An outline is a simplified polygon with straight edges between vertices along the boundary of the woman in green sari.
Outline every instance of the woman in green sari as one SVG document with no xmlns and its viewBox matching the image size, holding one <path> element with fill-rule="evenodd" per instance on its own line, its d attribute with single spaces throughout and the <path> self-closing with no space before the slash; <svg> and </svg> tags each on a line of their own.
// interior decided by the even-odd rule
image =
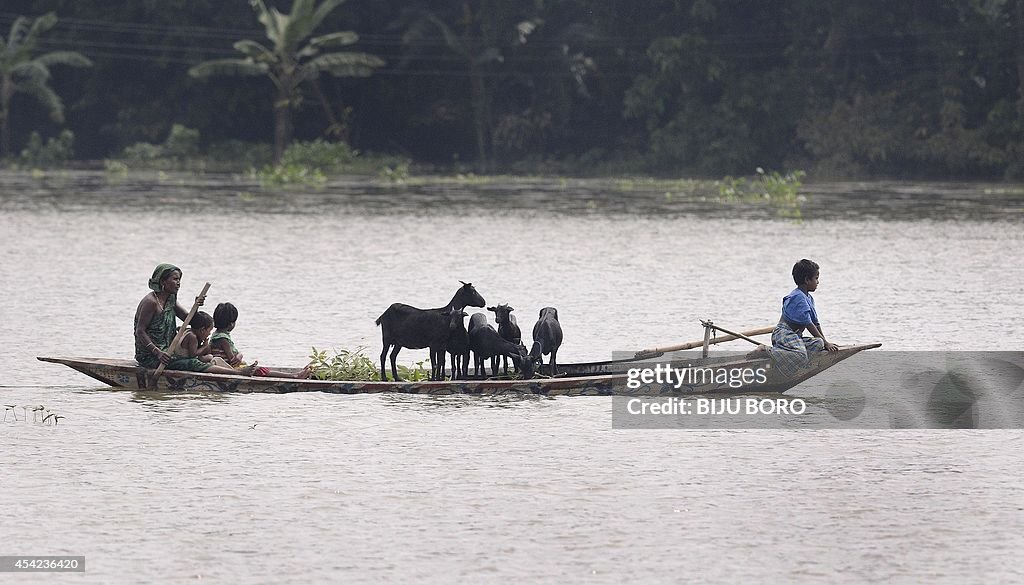
<svg viewBox="0 0 1024 585">
<path fill-rule="evenodd" d="M 177 303 L 176 297 L 180 287 L 182 274 L 180 269 L 170 264 L 161 264 L 156 267 L 148 284 L 152 292 L 146 295 L 139 303 L 135 317 L 135 358 L 139 365 L 151 369 L 157 368 L 161 363 L 167 365 L 175 358 L 167 352 L 177 332 L 176 318 L 185 319 L 189 312 Z M 206 298 L 198 297 L 198 304 L 202 305 Z"/>
</svg>

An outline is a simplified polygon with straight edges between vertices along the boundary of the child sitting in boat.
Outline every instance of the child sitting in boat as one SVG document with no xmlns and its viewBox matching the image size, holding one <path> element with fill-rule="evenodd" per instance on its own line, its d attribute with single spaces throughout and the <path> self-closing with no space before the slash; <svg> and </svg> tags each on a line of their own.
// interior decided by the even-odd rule
<svg viewBox="0 0 1024 585">
<path fill-rule="evenodd" d="M 237 349 L 231 337 L 231 333 L 235 327 L 238 316 L 237 308 L 232 303 L 221 303 L 214 309 L 213 322 L 216 329 L 210 340 L 210 353 L 233 367 L 238 368 L 244 367 L 243 356 Z M 262 376 L 305 379 L 310 377 L 311 367 L 307 365 L 304 369 L 296 373 L 273 370 L 264 367 L 260 367 L 255 370 L 255 375 Z"/>
<path fill-rule="evenodd" d="M 231 367 L 225 360 L 211 356 L 208 339 L 213 329 L 214 322 L 212 317 L 207 313 L 199 311 L 193 317 L 190 323 L 190 327 L 182 338 L 179 346 L 174 352 L 172 361 L 167 365 L 167 369 L 211 373 L 252 376 L 255 370 L 254 366 L 238 369 Z"/>
<path fill-rule="evenodd" d="M 819 264 L 807 259 L 802 259 L 793 266 L 792 275 L 797 288 L 783 298 L 781 318 L 772 335 L 772 347 L 770 351 L 775 366 L 788 376 L 792 376 L 809 363 L 809 352 L 837 351 L 838 347 L 825 339 L 820 322 L 817 315 L 813 298 L 810 293 L 817 289 L 819 282 Z M 801 337 L 805 329 L 814 337 L 809 338 Z"/>
</svg>

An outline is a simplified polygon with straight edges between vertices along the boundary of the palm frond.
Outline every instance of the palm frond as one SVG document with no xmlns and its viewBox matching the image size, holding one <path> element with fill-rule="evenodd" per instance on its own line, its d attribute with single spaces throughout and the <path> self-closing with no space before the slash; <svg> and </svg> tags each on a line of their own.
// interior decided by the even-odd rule
<svg viewBox="0 0 1024 585">
<path fill-rule="evenodd" d="M 256 62 L 273 63 L 279 60 L 278 55 L 258 42 L 250 40 L 241 40 L 234 43 L 233 47 L 247 57 Z"/>
<path fill-rule="evenodd" d="M 326 17 L 346 0 L 326 0 L 318 6 L 317 6 L 312 15 L 312 20 L 310 24 L 310 33 L 320 26 Z"/>
<path fill-rule="evenodd" d="M 315 0 L 293 0 L 291 9 L 288 14 L 291 26 L 304 29 L 309 27 L 315 5 Z"/>
<path fill-rule="evenodd" d="M 8 67 L 30 58 L 36 47 L 40 33 L 52 27 L 56 21 L 56 17 L 52 12 L 33 20 L 23 17 L 18 17 L 12 25 L 6 48 L 2 54 L 3 60 Z"/>
<path fill-rule="evenodd" d="M 304 59 L 312 57 L 320 53 L 321 49 L 317 46 L 309 44 L 306 45 L 296 53 L 296 59 L 300 61 Z"/>
<path fill-rule="evenodd" d="M 61 123 L 64 121 L 63 111 L 64 109 L 63 103 L 60 98 L 49 86 L 44 83 L 36 82 L 31 82 L 19 86 L 19 90 L 24 93 L 36 98 L 50 113 L 50 117 L 54 122 Z"/>
<path fill-rule="evenodd" d="M 353 31 L 341 31 L 318 36 L 310 39 L 309 44 L 322 48 L 327 48 L 352 45 L 357 42 L 359 38 L 358 34 Z"/>
<path fill-rule="evenodd" d="M 10 76 L 13 82 L 17 84 L 32 83 L 46 83 L 50 78 L 50 73 L 48 68 L 43 64 L 35 60 L 20 62 L 10 69 Z"/>
<path fill-rule="evenodd" d="M 292 51 L 297 51 L 300 43 L 314 32 L 328 15 L 345 0 L 326 0 L 318 6 L 314 0 L 295 0 L 289 18 L 288 30 L 285 32 L 286 40 L 285 46 Z"/>
<path fill-rule="evenodd" d="M 56 21 L 56 16 L 52 12 L 44 15 L 34 20 L 27 17 L 21 16 L 17 17 L 11 26 L 8 42 L 8 48 L 13 50 L 23 45 L 31 43 L 34 37 L 37 37 L 39 33 L 51 28 Z"/>
<path fill-rule="evenodd" d="M 297 55 L 299 59 L 308 58 L 316 55 L 320 53 L 322 49 L 338 47 L 351 45 L 358 41 L 358 34 L 352 31 L 342 31 L 319 36 L 311 39 L 308 44 L 298 51 Z"/>
<path fill-rule="evenodd" d="M 26 36 L 28 38 L 35 39 L 53 27 L 57 23 L 58 19 L 54 12 L 48 12 L 34 20 Z"/>
<path fill-rule="evenodd" d="M 18 46 L 27 33 L 30 24 L 30 20 L 23 16 L 19 16 L 13 22 L 9 31 L 8 40 L 6 44 L 8 50 L 12 50 Z"/>
<path fill-rule="evenodd" d="M 287 25 L 282 30 L 281 46 L 286 52 L 290 53 L 295 52 L 302 41 L 310 35 L 311 31 L 311 19 L 314 0 L 294 0 L 291 11 L 287 16 Z"/>
<path fill-rule="evenodd" d="M 378 56 L 365 53 L 347 52 L 341 53 L 332 53 L 319 56 L 313 59 L 306 65 L 306 69 L 309 73 L 307 77 L 312 78 L 321 72 L 325 72 L 337 77 L 366 77 L 372 75 L 376 68 L 382 67 L 387 63 Z"/>
<path fill-rule="evenodd" d="M 264 75 L 268 73 L 269 67 L 264 63 L 256 63 L 250 60 L 242 59 L 222 59 L 204 62 L 190 68 L 188 72 L 191 77 L 198 78 L 206 78 L 212 76 L 253 76 Z"/>
<path fill-rule="evenodd" d="M 34 60 L 47 67 L 55 65 L 64 65 L 74 67 L 89 67 L 93 65 L 92 61 L 83 55 L 75 51 L 55 51 L 41 55 Z"/>
<path fill-rule="evenodd" d="M 268 39 L 274 42 L 275 46 L 278 46 L 283 33 L 280 27 L 280 22 L 277 17 L 281 16 L 279 12 L 273 8 L 268 9 L 262 0 L 250 0 L 250 4 L 257 13 L 257 18 L 264 26 L 266 35 Z"/>
</svg>

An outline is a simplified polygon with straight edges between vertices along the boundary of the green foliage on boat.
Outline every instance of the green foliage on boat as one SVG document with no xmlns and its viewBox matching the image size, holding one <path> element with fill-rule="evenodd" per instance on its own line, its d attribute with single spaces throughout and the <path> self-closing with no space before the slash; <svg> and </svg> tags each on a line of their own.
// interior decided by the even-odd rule
<svg viewBox="0 0 1024 585">
<path fill-rule="evenodd" d="M 366 381 L 380 381 L 379 368 L 374 361 L 362 353 L 365 347 L 360 347 L 353 350 L 342 349 L 334 351 L 333 355 L 326 350 L 319 350 L 313 346 L 310 358 L 312 365 L 312 377 L 319 380 Z M 406 381 L 423 381 L 429 379 L 430 371 L 427 361 L 416 362 L 416 367 L 398 366 L 399 376 Z"/>
</svg>

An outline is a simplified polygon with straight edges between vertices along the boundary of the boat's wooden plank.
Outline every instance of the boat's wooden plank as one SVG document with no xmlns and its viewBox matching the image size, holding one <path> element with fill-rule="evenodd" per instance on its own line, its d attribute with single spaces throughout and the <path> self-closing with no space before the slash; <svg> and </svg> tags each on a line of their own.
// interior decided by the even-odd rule
<svg viewBox="0 0 1024 585">
<path fill-rule="evenodd" d="M 472 380 L 405 382 L 307 380 L 174 371 L 166 371 L 153 388 L 151 371 L 139 366 L 132 360 L 97 358 L 38 357 L 40 361 L 63 364 L 112 387 L 139 390 L 262 393 L 320 392 L 344 394 L 378 393 L 385 392 L 436 395 L 458 394 L 485 395 L 509 393 L 522 393 L 555 396 L 604 395 L 647 395 L 651 396 L 719 393 L 783 392 L 839 362 L 863 350 L 876 348 L 881 344 L 869 344 L 842 348 L 839 352 L 824 352 L 817 354 L 811 368 L 790 379 L 775 374 L 765 356 L 751 357 L 733 356 L 726 360 L 686 360 L 685 367 L 767 367 L 769 371 L 766 383 L 733 388 L 723 383 L 704 383 L 676 388 L 668 384 L 646 385 L 638 389 L 627 388 L 628 375 L 626 371 L 598 373 L 594 375 L 518 380 Z M 640 363 L 632 367 L 652 365 Z"/>
</svg>

